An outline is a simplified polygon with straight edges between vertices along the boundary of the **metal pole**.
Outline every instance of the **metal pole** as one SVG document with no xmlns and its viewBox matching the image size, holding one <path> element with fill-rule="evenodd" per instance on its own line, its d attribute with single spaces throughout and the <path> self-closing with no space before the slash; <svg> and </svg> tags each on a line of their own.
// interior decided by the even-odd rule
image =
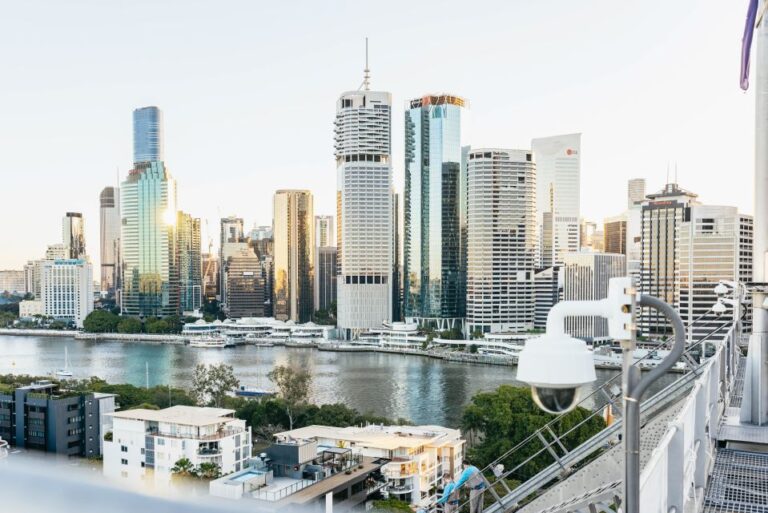
<svg viewBox="0 0 768 513">
<path fill-rule="evenodd" d="M 625 494 L 624 499 L 625 513 L 640 513 L 639 503 L 640 499 L 640 401 L 648 387 L 666 373 L 677 361 L 685 350 L 685 328 L 681 317 L 671 306 L 659 299 L 652 296 L 640 295 L 638 302 L 640 306 L 652 308 L 660 312 L 672 323 L 674 335 L 674 343 L 669 355 L 641 379 L 639 367 L 631 365 L 631 351 L 628 364 L 625 350 L 625 359 L 626 373 L 624 378 L 624 409 L 625 413 L 624 422 L 625 468 L 624 484 Z"/>
</svg>

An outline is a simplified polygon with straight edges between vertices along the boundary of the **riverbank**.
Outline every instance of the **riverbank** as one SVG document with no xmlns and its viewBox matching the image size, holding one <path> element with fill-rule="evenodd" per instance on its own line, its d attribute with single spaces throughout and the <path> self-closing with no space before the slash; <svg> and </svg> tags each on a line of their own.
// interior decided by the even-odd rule
<svg viewBox="0 0 768 513">
<path fill-rule="evenodd" d="M 75 338 L 78 332 L 74 331 L 60 330 L 36 329 L 24 329 L 0 328 L 0 335 L 25 336 L 38 336 L 51 337 L 64 337 Z"/>
</svg>

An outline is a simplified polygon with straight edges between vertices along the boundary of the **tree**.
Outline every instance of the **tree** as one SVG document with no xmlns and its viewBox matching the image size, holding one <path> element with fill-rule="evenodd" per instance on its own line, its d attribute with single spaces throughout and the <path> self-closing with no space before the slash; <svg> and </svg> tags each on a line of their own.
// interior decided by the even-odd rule
<svg viewBox="0 0 768 513">
<path fill-rule="evenodd" d="M 412 513 L 413 511 L 409 503 L 395 498 L 390 498 L 383 500 L 377 500 L 373 501 L 373 507 L 374 511 L 390 512 L 395 513 Z"/>
<path fill-rule="evenodd" d="M 298 407 L 307 401 L 309 389 L 312 379 L 311 375 L 305 370 L 281 365 L 276 367 L 268 374 L 268 378 L 276 385 L 277 389 L 278 395 L 285 403 L 285 409 L 289 422 L 289 430 L 293 429 L 294 420 Z"/>
<path fill-rule="evenodd" d="M 215 463 L 211 462 L 204 462 L 199 464 L 196 472 L 198 477 L 204 479 L 218 479 L 221 475 L 221 469 L 219 465 Z"/>
<path fill-rule="evenodd" d="M 165 334 L 170 332 L 170 326 L 167 321 L 160 319 L 153 319 L 148 320 L 145 326 L 147 333 L 158 334 Z"/>
<path fill-rule="evenodd" d="M 117 326 L 117 331 L 120 333 L 141 333 L 141 323 L 138 319 L 131 317 L 125 317 L 120 320 Z"/>
<path fill-rule="evenodd" d="M 171 473 L 184 477 L 188 477 L 197 475 L 196 469 L 192 463 L 188 458 L 184 457 L 176 461 L 174 465 L 171 469 Z"/>
<path fill-rule="evenodd" d="M 120 322 L 120 317 L 106 310 L 93 310 L 86 318 L 83 323 L 84 330 L 87 332 L 96 333 L 107 333 L 116 331 Z"/>
<path fill-rule="evenodd" d="M 479 467 L 484 467 L 552 420 L 557 419 L 552 428 L 555 433 L 563 434 L 588 417 L 592 412 L 583 408 L 579 408 L 567 414 L 558 417 L 545 413 L 536 406 L 532 399 L 530 389 L 508 385 L 503 385 L 493 392 L 482 392 L 474 395 L 469 405 L 465 408 L 462 418 L 462 431 L 467 434 L 470 447 L 467 452 L 469 458 Z M 507 469 L 512 469 L 529 458 L 533 458 L 514 473 L 516 477 L 528 478 L 552 463 L 551 456 L 535 438 L 532 443 L 525 444 L 507 458 L 503 463 Z M 594 416 L 572 432 L 560 439 L 566 449 L 571 450 L 591 437 L 605 427 L 601 416 Z"/>
<path fill-rule="evenodd" d="M 205 405 L 212 402 L 214 406 L 219 407 L 223 402 L 227 394 L 239 386 L 239 380 L 234 376 L 233 367 L 223 363 L 207 366 L 204 364 L 198 364 L 195 368 L 193 375 L 192 386 L 192 393 L 198 405 Z"/>
</svg>

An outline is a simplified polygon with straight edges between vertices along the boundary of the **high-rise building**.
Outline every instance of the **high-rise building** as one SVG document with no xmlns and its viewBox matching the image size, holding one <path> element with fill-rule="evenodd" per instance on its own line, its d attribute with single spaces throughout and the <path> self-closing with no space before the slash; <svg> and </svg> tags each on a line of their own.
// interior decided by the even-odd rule
<svg viewBox="0 0 768 513">
<path fill-rule="evenodd" d="M 469 332 L 527 331 L 534 327 L 534 283 L 536 248 L 536 170 L 530 150 L 473 149 L 468 152 L 467 165 L 467 328 Z"/>
<path fill-rule="evenodd" d="M 177 264 L 176 237 L 176 183 L 162 161 L 138 162 L 120 187 L 121 223 L 121 277 L 122 292 L 121 307 L 124 313 L 135 316 L 164 316 L 179 314 L 179 278 Z"/>
<path fill-rule="evenodd" d="M 67 212 L 62 221 L 62 242 L 67 248 L 68 255 L 67 258 L 74 259 L 79 259 L 84 258 L 86 254 L 85 241 L 85 234 L 84 221 L 81 213 L 73 212 Z"/>
<path fill-rule="evenodd" d="M 232 318 L 253 317 L 265 317 L 265 281 L 262 275 L 261 261 L 250 247 L 241 250 L 228 258 L 227 285 L 227 294 L 228 316 Z"/>
<path fill-rule="evenodd" d="M 713 334 L 708 340 L 714 341 L 723 338 L 732 319 L 729 315 L 724 316 L 713 313 L 712 308 L 719 298 L 713 291 L 719 280 L 746 283 L 752 282 L 753 217 L 739 214 L 736 207 L 701 205 L 691 206 L 689 217 L 679 226 L 677 243 L 679 267 L 675 306 L 688 328 L 686 332 L 689 344 L 700 340 L 720 326 L 720 331 Z M 749 333 L 751 324 L 751 309 L 747 308 L 742 312 L 748 316 L 743 324 L 744 332 Z"/>
<path fill-rule="evenodd" d="M 220 235 L 219 258 L 220 265 L 219 286 L 219 295 L 222 308 L 226 308 L 226 287 L 227 281 L 226 277 L 227 259 L 248 246 L 244 234 L 244 226 L 243 219 L 233 216 L 220 219 Z"/>
<path fill-rule="evenodd" d="M 600 229 L 597 223 L 583 219 L 580 221 L 580 233 L 579 237 L 580 241 L 580 250 L 585 250 L 599 252 L 604 252 L 604 231 Z"/>
<path fill-rule="evenodd" d="M 462 229 L 466 226 L 466 178 L 463 169 L 461 139 L 461 109 L 467 105 L 466 99 L 451 95 L 428 95 L 411 101 L 405 117 L 404 262 L 404 316 L 435 325 L 440 329 L 460 328 L 466 312 L 466 251 Z"/>
<path fill-rule="evenodd" d="M 328 247 L 332 246 L 335 247 L 337 242 L 336 239 L 334 227 L 334 217 L 330 215 L 315 216 L 315 247 Z"/>
<path fill-rule="evenodd" d="M 100 290 L 112 296 L 119 287 L 119 260 L 121 220 L 120 215 L 118 197 L 119 192 L 113 187 L 105 187 L 100 194 L 100 263 L 101 269 Z"/>
<path fill-rule="evenodd" d="M 270 227 L 269 233 L 270 237 L 252 240 L 251 244 L 256 255 L 259 259 L 261 266 L 261 277 L 263 278 L 265 286 L 264 309 L 264 317 L 274 317 L 273 307 L 274 301 L 273 295 L 274 285 L 274 242 L 272 236 L 272 228 Z"/>
<path fill-rule="evenodd" d="M 25 274 L 24 270 L 0 270 L 0 293 L 7 292 L 11 292 L 22 293 L 26 292 Z"/>
<path fill-rule="evenodd" d="M 310 321 L 313 312 L 314 250 L 314 225 L 313 198 L 310 191 L 302 190 L 278 190 L 274 196 L 273 234 L 274 238 L 274 317 L 279 320 L 291 320 L 302 323 Z"/>
<path fill-rule="evenodd" d="M 621 215 L 604 219 L 604 227 L 603 234 L 604 240 L 603 244 L 605 253 L 627 255 L 627 217 L 625 213 Z"/>
<path fill-rule="evenodd" d="M 691 207 L 697 204 L 696 195 L 682 189 L 676 183 L 669 183 L 660 192 L 648 195 L 641 208 L 641 251 L 640 292 L 657 297 L 669 304 L 676 304 L 679 264 L 679 229 L 682 224 L 690 219 Z M 671 326 L 664 315 L 654 309 L 642 308 L 639 320 L 639 330 L 646 335 L 656 335 L 671 332 Z"/>
<path fill-rule="evenodd" d="M 540 247 L 540 269 L 562 264 L 564 254 L 579 251 L 580 181 L 581 133 L 533 139 L 532 148 L 537 168 L 537 222 L 539 227 Z"/>
<path fill-rule="evenodd" d="M 333 303 L 337 302 L 336 268 L 337 266 L 337 248 L 334 246 L 321 246 L 316 248 L 316 258 L 315 273 L 314 294 L 315 298 L 314 305 L 314 310 L 328 310 Z"/>
<path fill-rule="evenodd" d="M 391 150 L 391 93 L 369 90 L 366 78 L 364 90 L 344 92 L 337 101 L 334 125 L 334 141 L 337 177 L 337 325 L 343 338 L 353 338 L 360 332 L 377 327 L 392 320 L 392 276 L 394 256 L 392 219 L 393 203 Z"/>
<path fill-rule="evenodd" d="M 90 263 L 81 259 L 59 259 L 55 260 L 45 260 L 42 265 L 41 290 L 41 296 L 45 315 L 60 320 L 74 323 L 77 327 L 82 328 L 84 320 L 93 309 L 94 300 L 92 267 Z"/>
<path fill-rule="evenodd" d="M 203 297 L 210 302 L 217 298 L 219 285 L 219 259 L 217 255 L 213 253 L 202 253 L 202 260 L 203 286 Z"/>
<path fill-rule="evenodd" d="M 561 271 L 563 278 L 563 300 L 598 300 L 608 297 L 608 285 L 611 278 L 625 276 L 626 261 L 624 255 L 593 252 L 566 253 Z M 607 341 L 609 337 L 607 320 L 601 317 L 593 316 L 577 316 L 566 318 L 565 323 L 566 332 L 574 337 L 583 339 L 589 342 L 598 341 Z"/>
<path fill-rule="evenodd" d="M 644 178 L 635 178 L 628 181 L 627 197 L 628 199 L 628 208 L 630 209 L 644 201 L 646 194 L 646 182 Z"/>
<path fill-rule="evenodd" d="M 266 239 L 272 239 L 272 226 L 262 225 L 254 225 L 254 226 L 250 233 L 250 240 L 255 241 Z"/>
<path fill-rule="evenodd" d="M 134 163 L 156 161 L 164 161 L 163 134 L 163 118 L 161 110 L 155 106 L 149 106 L 147 107 L 138 108 L 133 111 L 133 145 Z"/>
<path fill-rule="evenodd" d="M 180 211 L 177 214 L 176 238 L 177 258 L 177 266 L 179 274 L 180 298 L 180 307 L 182 312 L 199 310 L 202 306 L 202 278 L 201 233 L 200 219 Z"/>
<path fill-rule="evenodd" d="M 551 267 L 537 271 L 534 277 L 535 297 L 535 309 L 534 328 L 538 330 L 544 330 L 546 326 L 547 317 L 553 305 L 560 301 L 562 293 L 562 275 L 559 267 Z"/>
</svg>

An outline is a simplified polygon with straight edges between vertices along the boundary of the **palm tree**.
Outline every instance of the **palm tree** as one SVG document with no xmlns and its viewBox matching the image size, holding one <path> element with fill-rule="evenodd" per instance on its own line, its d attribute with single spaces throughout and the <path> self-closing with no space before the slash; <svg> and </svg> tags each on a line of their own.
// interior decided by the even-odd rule
<svg viewBox="0 0 768 513">
<path fill-rule="evenodd" d="M 209 462 L 203 462 L 198 467 L 198 474 L 200 478 L 211 479 L 216 479 L 221 476 L 221 470 L 219 465 L 215 463 Z"/>
<path fill-rule="evenodd" d="M 184 477 L 197 475 L 197 471 L 192 463 L 188 458 L 185 457 L 178 460 L 171 469 L 172 473 Z"/>
</svg>

